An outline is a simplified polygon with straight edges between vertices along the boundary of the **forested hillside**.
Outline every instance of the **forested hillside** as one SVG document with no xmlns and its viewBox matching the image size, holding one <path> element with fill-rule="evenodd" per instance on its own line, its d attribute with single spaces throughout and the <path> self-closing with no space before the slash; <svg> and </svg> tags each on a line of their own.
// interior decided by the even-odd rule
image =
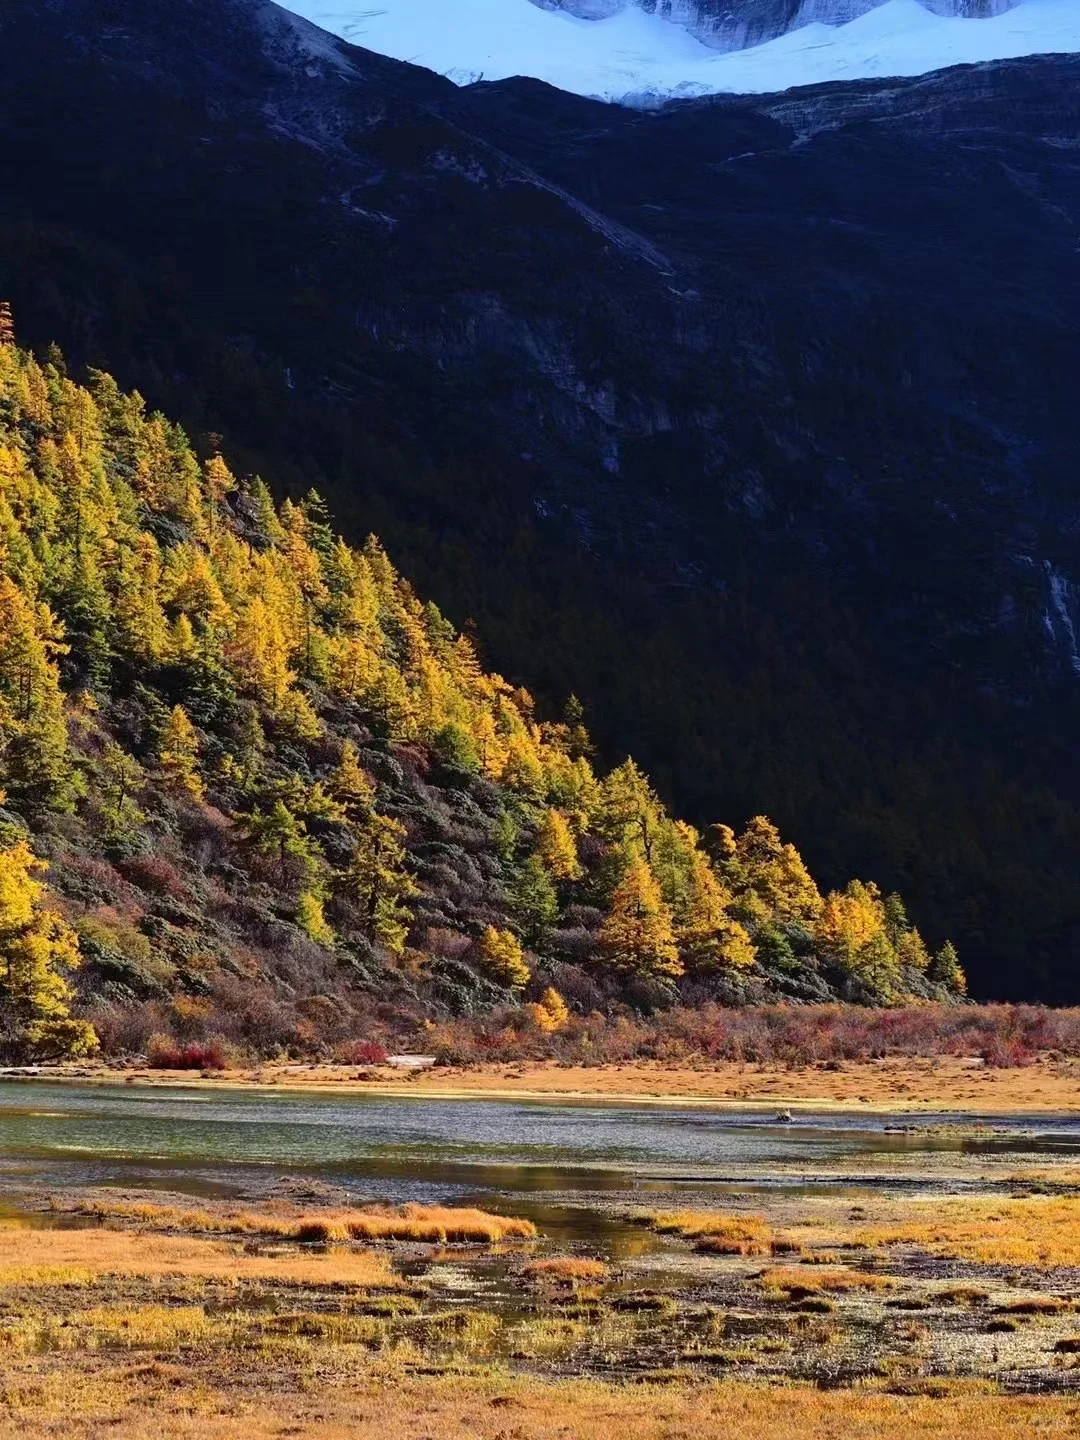
<svg viewBox="0 0 1080 1440">
<path fill-rule="evenodd" d="M 320 490 L 351 543 L 373 530 L 424 594 L 482 640 L 488 662 L 557 713 L 565 694 L 580 695 L 605 769 L 633 752 L 669 805 L 694 823 L 771 814 L 828 889 L 864 871 L 908 898 L 934 948 L 955 937 L 976 996 L 1066 1002 L 1080 997 L 1080 771 L 1074 739 L 1080 713 L 1080 538 L 1075 502 L 1080 275 L 1075 264 L 1080 178 L 1070 146 L 1080 59 L 1060 55 L 927 77 L 676 104 L 648 113 L 595 104 L 525 80 L 458 88 L 431 73 L 350 47 L 264 0 L 7 0 L 0 8 L 0 52 L 12 58 L 0 87 L 0 293 L 14 302 L 24 343 L 61 342 L 71 364 L 105 369 L 186 427 L 201 453 L 217 432 L 237 473 L 261 473 L 277 497 Z"/>
<path fill-rule="evenodd" d="M 738 835 L 721 823 L 702 834 L 668 814 L 632 759 L 598 776 L 580 706 L 571 698 L 559 720 L 540 717 L 530 694 L 483 670 L 475 646 L 399 575 L 375 537 L 356 550 L 336 535 L 318 495 L 277 506 L 258 477 L 234 477 L 220 452 L 198 456 L 182 431 L 98 371 L 76 384 L 55 351 L 45 365 L 15 345 L 9 310 L 0 311 L 0 815 L 0 994 L 8 1053 L 76 1053 L 96 1044 L 136 1051 L 211 1040 L 250 1053 L 327 1053 L 373 1033 L 406 1037 L 431 1019 L 504 1007 L 512 1025 L 554 1032 L 573 1011 L 654 1010 L 684 998 L 735 1001 L 783 997 L 880 1001 L 961 992 L 964 980 L 951 946 L 930 957 L 898 898 L 860 881 L 823 897 L 794 848 L 761 816 Z"/>
</svg>

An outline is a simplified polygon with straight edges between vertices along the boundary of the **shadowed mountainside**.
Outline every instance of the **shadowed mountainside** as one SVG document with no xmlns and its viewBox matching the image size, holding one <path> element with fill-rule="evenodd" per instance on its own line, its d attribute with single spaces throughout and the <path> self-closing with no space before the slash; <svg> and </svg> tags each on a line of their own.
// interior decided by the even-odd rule
<svg viewBox="0 0 1080 1440">
<path fill-rule="evenodd" d="M 904 890 L 932 943 L 954 933 L 981 993 L 1074 997 L 1080 908 L 1075 730 L 1077 714 L 1077 276 L 1079 60 L 1043 58 L 928 77 L 678 105 L 650 115 L 599 105 L 522 81 L 459 90 L 429 74 L 340 44 L 269 4 L 108 0 L 13 1 L 0 19 L 0 288 L 13 299 L 24 339 L 62 342 L 74 360 L 105 365 L 201 433 L 220 432 L 236 469 L 259 468 L 279 490 L 323 489 L 354 538 L 374 527 L 418 584 L 460 622 L 475 617 L 491 661 L 544 695 L 583 694 L 601 747 L 640 755 L 665 794 L 695 819 L 770 811 L 829 884 L 858 869 Z"/>
</svg>

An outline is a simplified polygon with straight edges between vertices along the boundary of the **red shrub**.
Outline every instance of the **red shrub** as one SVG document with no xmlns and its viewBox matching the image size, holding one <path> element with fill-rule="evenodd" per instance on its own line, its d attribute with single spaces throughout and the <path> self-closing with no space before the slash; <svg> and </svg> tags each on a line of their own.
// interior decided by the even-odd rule
<svg viewBox="0 0 1080 1440">
<path fill-rule="evenodd" d="M 217 1041 L 178 1044 L 161 1037 L 152 1037 L 148 1045 L 147 1060 L 152 1067 L 160 1069 L 199 1070 L 224 1070 L 228 1064 L 223 1045 Z"/>
<path fill-rule="evenodd" d="M 342 1063 L 353 1065 L 366 1064 L 385 1064 L 388 1058 L 388 1052 L 385 1046 L 375 1041 L 365 1040 L 345 1043 L 335 1048 L 335 1058 Z"/>
<path fill-rule="evenodd" d="M 1001 1069 L 1018 1068 L 1033 1064 L 1037 1057 L 1037 1052 L 1031 1049 L 1019 1038 L 1010 1039 L 996 1035 L 991 1037 L 989 1044 L 982 1050 L 982 1058 L 987 1068 Z"/>
<path fill-rule="evenodd" d="M 188 890 L 180 873 L 170 861 L 161 855 L 150 854 L 131 858 L 121 863 L 120 868 L 125 877 L 144 891 L 177 900 L 188 898 Z"/>
</svg>

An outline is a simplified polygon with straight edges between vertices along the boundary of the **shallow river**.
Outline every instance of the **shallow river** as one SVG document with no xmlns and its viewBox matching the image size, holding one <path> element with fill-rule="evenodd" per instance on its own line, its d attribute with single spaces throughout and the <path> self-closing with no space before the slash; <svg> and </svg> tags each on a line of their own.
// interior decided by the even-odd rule
<svg viewBox="0 0 1080 1440">
<path fill-rule="evenodd" d="M 901 1129 L 898 1121 L 879 1117 L 798 1114 L 793 1123 L 779 1123 L 775 1114 L 591 1103 L 321 1095 L 128 1086 L 66 1085 L 18 1081 L 0 1083 L 0 1175 L 8 1185 L 106 1184 L 243 1195 L 286 1176 L 321 1181 L 370 1197 L 418 1200 L 467 1196 L 491 1200 L 531 1193 L 538 1199 L 587 1192 L 646 1192 L 650 1204 L 694 1190 L 776 1184 L 921 1183 L 940 1173 L 1080 1158 L 1080 1117 L 976 1122 L 976 1117 L 920 1118 L 917 1128 Z"/>
</svg>

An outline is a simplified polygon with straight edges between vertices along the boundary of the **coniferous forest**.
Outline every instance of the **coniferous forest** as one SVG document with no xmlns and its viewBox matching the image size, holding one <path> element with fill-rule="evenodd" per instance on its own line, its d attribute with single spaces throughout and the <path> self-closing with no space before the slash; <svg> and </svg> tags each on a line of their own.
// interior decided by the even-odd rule
<svg viewBox="0 0 1080 1440">
<path fill-rule="evenodd" d="M 823 894 L 796 850 L 763 815 L 738 831 L 719 821 L 701 832 L 669 813 L 634 760 L 598 769 L 581 704 L 570 696 L 560 714 L 544 715 L 527 691 L 484 669 L 477 645 L 413 591 L 374 536 L 357 549 L 342 540 L 317 493 L 277 504 L 259 477 L 233 473 L 216 444 L 200 455 L 180 428 L 97 370 L 76 381 L 55 349 L 43 361 L 17 347 L 9 308 L 0 315 L 0 993 L 7 1054 L 38 1057 L 124 1050 L 168 1056 L 186 1045 L 247 1053 L 344 1054 L 378 1034 L 394 1040 L 456 1018 L 498 1013 L 503 1029 L 552 1036 L 577 1016 L 650 1014 L 688 1003 L 841 999 L 881 1005 L 962 995 L 966 980 L 952 945 L 929 952 L 900 898 L 863 879 Z"/>
<path fill-rule="evenodd" d="M 954 938 L 977 998 L 1069 1003 L 1078 997 L 1080 774 L 1076 761 L 1080 620 L 1073 466 L 1080 430 L 1073 394 L 1080 298 L 1069 223 L 1080 202 L 1076 170 L 1056 138 L 1076 90 L 1076 57 L 1040 59 L 783 101 L 745 95 L 642 112 L 516 82 L 463 86 L 333 40 L 257 0 L 8 0 L 0 24 L 9 66 L 0 100 L 0 293 L 14 302 L 21 341 L 42 357 L 56 340 L 77 375 L 101 368 L 184 426 L 203 460 L 219 445 L 237 475 L 261 474 L 277 500 L 319 490 L 350 544 L 376 532 L 399 567 L 549 719 L 576 692 L 605 771 L 632 752 L 670 808 L 702 830 L 719 814 L 739 829 L 764 811 L 798 847 L 824 891 L 863 873 L 902 895 L 932 950 Z M 1015 182 L 1036 156 L 1041 198 Z"/>
</svg>

